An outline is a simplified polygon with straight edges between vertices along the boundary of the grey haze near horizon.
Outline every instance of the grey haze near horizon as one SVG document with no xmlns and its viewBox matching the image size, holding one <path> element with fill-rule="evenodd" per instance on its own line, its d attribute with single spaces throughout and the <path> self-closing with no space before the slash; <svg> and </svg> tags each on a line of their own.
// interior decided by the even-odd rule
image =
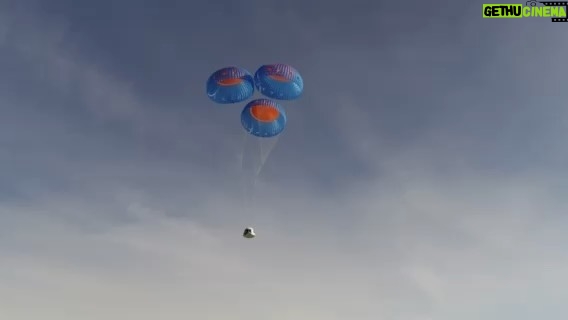
<svg viewBox="0 0 568 320">
<path fill-rule="evenodd" d="M 503 320 L 566 319 L 568 290 L 567 147 L 568 122 L 566 79 L 567 25 L 551 23 L 548 19 L 497 20 L 481 19 L 481 1 L 399 2 L 267 1 L 96 1 L 51 0 L 47 1 L 0 1 L 0 317 L 13 320 L 169 319 L 274 319 Z M 301 71 L 307 86 L 302 99 L 285 104 L 290 122 L 259 176 L 254 211 L 243 210 L 240 162 L 243 134 L 238 117 L 242 106 L 215 106 L 204 94 L 204 82 L 211 72 L 225 65 L 239 65 L 252 71 L 263 63 L 289 62 Z M 239 237 L 243 227 L 253 223 L 260 237 L 250 242 Z"/>
</svg>

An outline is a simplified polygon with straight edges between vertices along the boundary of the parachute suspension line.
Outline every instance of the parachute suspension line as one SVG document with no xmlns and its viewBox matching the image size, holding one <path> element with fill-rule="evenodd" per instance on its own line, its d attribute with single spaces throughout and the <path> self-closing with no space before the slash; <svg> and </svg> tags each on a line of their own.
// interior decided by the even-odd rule
<svg viewBox="0 0 568 320">
<path fill-rule="evenodd" d="M 255 174 L 255 180 L 259 175 L 262 170 L 270 155 L 278 143 L 280 136 L 275 136 L 277 137 L 256 139 L 258 142 L 259 151 L 260 155 L 260 161 L 258 169 Z"/>
<path fill-rule="evenodd" d="M 243 197 L 244 213 L 251 213 L 255 211 L 254 205 L 256 192 L 256 186 L 261 172 L 268 159 L 278 142 L 279 137 L 267 138 L 261 138 L 250 135 L 248 132 L 244 132 L 243 145 L 241 158 L 241 167 L 243 183 Z"/>
<path fill-rule="evenodd" d="M 241 178 L 243 186 L 242 192 L 243 200 L 243 204 L 244 214 L 252 212 L 253 195 L 255 180 L 253 175 L 251 175 L 250 167 L 251 163 L 250 155 L 247 151 L 247 147 L 249 138 L 249 133 L 244 131 L 243 138 L 242 146 L 241 163 Z"/>
</svg>

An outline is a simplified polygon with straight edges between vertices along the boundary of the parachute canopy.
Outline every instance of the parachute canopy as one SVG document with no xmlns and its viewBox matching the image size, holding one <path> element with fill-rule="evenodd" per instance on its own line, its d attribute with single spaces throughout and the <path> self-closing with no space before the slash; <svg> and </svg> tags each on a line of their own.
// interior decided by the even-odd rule
<svg viewBox="0 0 568 320">
<path fill-rule="evenodd" d="M 252 74 L 248 71 L 242 68 L 236 67 L 227 67 L 216 71 L 209 78 L 207 82 L 206 88 L 209 98 L 215 102 L 222 104 L 237 103 L 250 98 L 254 92 L 254 80 Z"/>
<path fill-rule="evenodd" d="M 274 137 L 281 133 L 285 128 L 287 120 L 285 112 L 282 106 L 272 100 L 266 99 L 258 99 L 252 101 L 246 105 L 241 114 L 241 123 L 245 130 L 251 134 L 258 137 Z"/>
<path fill-rule="evenodd" d="M 292 100 L 297 98 L 303 93 L 303 80 L 299 72 L 290 65 L 281 64 L 262 65 L 256 72 L 254 77 L 255 85 L 258 91 L 269 98 L 281 100 Z"/>
</svg>

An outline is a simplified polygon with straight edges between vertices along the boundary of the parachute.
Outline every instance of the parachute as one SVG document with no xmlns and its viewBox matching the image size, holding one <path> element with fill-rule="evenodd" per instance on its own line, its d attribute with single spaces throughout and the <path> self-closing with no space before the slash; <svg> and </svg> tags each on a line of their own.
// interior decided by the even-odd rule
<svg viewBox="0 0 568 320">
<path fill-rule="evenodd" d="M 281 105 L 269 99 L 258 99 L 248 103 L 243 110 L 241 114 L 241 122 L 244 129 L 249 133 L 257 137 L 274 137 L 281 133 L 285 128 L 287 119 L 285 112 Z"/>
<path fill-rule="evenodd" d="M 208 79 L 206 87 L 207 93 L 210 99 L 217 103 L 224 104 L 238 103 L 248 99 L 254 94 L 254 79 L 250 72 L 242 68 L 236 67 L 227 67 L 216 71 Z"/>
<path fill-rule="evenodd" d="M 270 98 L 280 100 L 293 100 L 298 98 L 303 92 L 303 79 L 297 70 L 291 66 L 284 64 L 272 64 L 261 66 L 255 73 L 254 80 L 256 88 L 260 93 Z"/>
<path fill-rule="evenodd" d="M 254 200 L 255 188 L 258 177 L 271 152 L 279 140 L 279 136 L 284 130 L 287 124 L 287 116 L 283 106 L 274 100 L 293 100 L 299 98 L 303 91 L 303 79 L 297 70 L 287 64 L 271 64 L 261 66 L 253 76 L 247 70 L 237 67 L 226 67 L 218 70 L 211 75 L 206 84 L 206 90 L 210 100 L 220 104 L 233 104 L 245 101 L 253 97 L 255 89 L 266 97 L 249 101 L 240 112 L 241 124 L 245 132 L 241 160 L 241 167 L 243 179 L 244 213 L 254 213 Z M 243 237 L 248 238 L 255 237 L 254 230 L 250 227 L 244 230 Z"/>
</svg>

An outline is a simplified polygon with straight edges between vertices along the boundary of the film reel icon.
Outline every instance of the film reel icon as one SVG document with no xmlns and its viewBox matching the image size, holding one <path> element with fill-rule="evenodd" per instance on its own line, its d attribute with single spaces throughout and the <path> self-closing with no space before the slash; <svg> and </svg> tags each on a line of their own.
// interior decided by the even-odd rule
<svg viewBox="0 0 568 320">
<path fill-rule="evenodd" d="M 562 2 L 539 2 L 547 6 L 564 6 L 567 12 L 568 10 L 568 2 L 564 1 Z M 564 17 L 562 18 L 551 18 L 551 22 L 559 22 L 568 23 L 568 18 Z"/>
<path fill-rule="evenodd" d="M 568 10 L 568 1 L 556 2 L 544 2 L 532 0 L 528 0 L 530 1 L 526 1 L 526 6 L 536 7 L 539 3 L 545 6 L 555 6 L 560 7 L 565 6 L 567 12 Z M 551 18 L 551 22 L 568 22 L 568 18 L 564 17 L 562 18 Z"/>
</svg>

